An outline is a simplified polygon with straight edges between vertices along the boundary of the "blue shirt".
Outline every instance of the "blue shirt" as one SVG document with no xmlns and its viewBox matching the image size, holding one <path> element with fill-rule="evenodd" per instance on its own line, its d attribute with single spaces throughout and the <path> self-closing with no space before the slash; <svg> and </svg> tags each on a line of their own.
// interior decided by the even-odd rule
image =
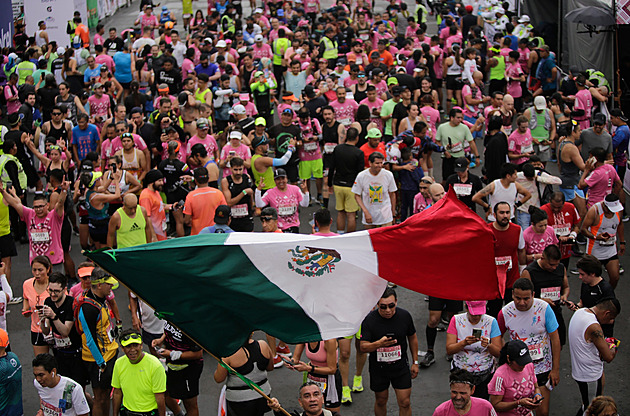
<svg viewBox="0 0 630 416">
<path fill-rule="evenodd" d="M 626 157 L 625 152 L 628 148 L 630 136 L 630 128 L 626 125 L 622 125 L 617 128 L 612 138 L 613 146 L 613 153 L 616 166 L 624 166 Z"/>
<path fill-rule="evenodd" d="M 7 416 L 23 416 L 22 390 L 22 368 L 19 360 L 16 354 L 12 352 L 7 352 L 6 356 L 0 357 L 0 415 Z"/>
<path fill-rule="evenodd" d="M 227 225 L 221 224 L 215 224 L 215 225 L 203 228 L 199 233 L 200 234 L 224 233 L 231 233 L 235 232 Z"/>
<path fill-rule="evenodd" d="M 204 68 L 201 64 L 198 64 L 194 69 L 197 75 L 201 73 L 205 73 L 206 74 L 210 77 L 214 76 L 215 74 L 219 69 L 218 65 L 214 63 L 208 63 L 208 66 Z M 211 82 L 213 86 L 217 86 L 218 84 L 217 80 L 215 80 Z"/>
<path fill-rule="evenodd" d="M 95 152 L 97 149 L 99 139 L 99 135 L 96 126 L 92 124 L 88 124 L 87 128 L 85 130 L 81 130 L 78 125 L 72 129 L 72 144 L 77 146 L 77 153 L 80 160 L 83 160 L 87 155 L 91 151 Z"/>
<path fill-rule="evenodd" d="M 84 83 L 90 83 L 92 79 L 97 79 L 100 75 L 100 69 L 102 65 L 98 64 L 95 69 L 91 69 L 87 67 L 84 72 Z"/>
<path fill-rule="evenodd" d="M 115 78 L 121 83 L 127 83 L 132 81 L 131 56 L 129 53 L 122 52 L 118 52 L 114 54 L 113 59 L 116 67 Z"/>
</svg>

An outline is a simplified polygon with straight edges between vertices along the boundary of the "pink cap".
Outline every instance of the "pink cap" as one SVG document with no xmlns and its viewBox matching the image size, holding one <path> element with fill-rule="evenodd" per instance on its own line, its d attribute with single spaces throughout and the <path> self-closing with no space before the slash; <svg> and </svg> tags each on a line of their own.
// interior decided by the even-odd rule
<svg viewBox="0 0 630 416">
<path fill-rule="evenodd" d="M 486 313 L 486 301 L 466 301 L 466 304 L 468 308 L 469 313 L 472 315 L 482 315 Z"/>
</svg>

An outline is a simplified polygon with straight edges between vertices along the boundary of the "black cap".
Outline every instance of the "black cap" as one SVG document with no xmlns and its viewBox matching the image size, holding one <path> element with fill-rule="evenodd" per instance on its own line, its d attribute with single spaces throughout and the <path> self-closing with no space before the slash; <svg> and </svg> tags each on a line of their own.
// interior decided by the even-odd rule
<svg viewBox="0 0 630 416">
<path fill-rule="evenodd" d="M 260 215 L 261 219 L 266 218 L 264 219 L 268 219 L 270 218 L 276 220 L 278 219 L 278 214 L 276 209 L 272 207 L 268 206 L 261 210 L 261 214 Z"/>
<path fill-rule="evenodd" d="M 464 157 L 461 157 L 456 159 L 454 167 L 454 171 L 457 172 L 465 172 L 468 167 L 469 163 L 468 159 Z"/>
<path fill-rule="evenodd" d="M 303 91 L 304 95 L 310 99 L 314 98 L 316 94 L 312 85 L 306 85 Z"/>
<path fill-rule="evenodd" d="M 276 179 L 282 177 L 287 177 L 287 174 L 285 170 L 281 168 L 278 168 L 275 173 L 274 175 L 274 179 Z"/>
<path fill-rule="evenodd" d="M 207 181 L 209 177 L 208 170 L 204 167 L 199 167 L 194 170 L 193 175 L 195 180 L 206 181 Z"/>
<path fill-rule="evenodd" d="M 610 116 L 613 117 L 619 117 L 622 121 L 627 122 L 628 119 L 627 118 L 621 109 L 617 108 L 610 110 Z"/>
<path fill-rule="evenodd" d="M 605 115 L 601 113 L 594 114 L 592 118 L 593 124 L 604 125 L 605 125 L 607 120 Z"/>
<path fill-rule="evenodd" d="M 399 85 L 395 85 L 392 89 L 392 95 L 397 96 L 395 95 L 400 95 L 402 91 L 402 89 Z"/>
<path fill-rule="evenodd" d="M 520 366 L 524 366 L 532 362 L 532 359 L 529 353 L 529 350 L 527 346 L 523 341 L 519 340 L 512 340 L 507 343 L 506 346 L 507 357 L 514 362 Z"/>
<path fill-rule="evenodd" d="M 227 225 L 231 216 L 231 212 L 230 208 L 226 205 L 220 205 L 216 208 L 215 213 L 214 220 L 216 224 Z"/>
</svg>

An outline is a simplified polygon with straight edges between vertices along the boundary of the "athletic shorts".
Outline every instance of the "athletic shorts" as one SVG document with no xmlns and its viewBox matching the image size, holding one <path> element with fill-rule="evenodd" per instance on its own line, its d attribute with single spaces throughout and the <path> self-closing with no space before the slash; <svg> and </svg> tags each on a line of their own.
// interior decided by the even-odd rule
<svg viewBox="0 0 630 416">
<path fill-rule="evenodd" d="M 398 370 L 392 371 L 383 370 L 379 369 L 375 371 L 370 370 L 370 389 L 375 392 L 387 391 L 390 385 L 395 389 L 399 390 L 408 389 L 412 387 L 411 378 L 411 373 L 409 368 L 406 366 Z"/>
<path fill-rule="evenodd" d="M 119 82 L 123 88 L 123 89 L 127 90 L 130 89 L 130 83 L 132 82 Z"/>
<path fill-rule="evenodd" d="M 463 87 L 463 83 L 461 79 L 461 75 L 447 75 L 446 80 L 446 89 L 449 90 L 461 90 Z"/>
<path fill-rule="evenodd" d="M 325 383 L 325 386 L 323 390 L 323 394 L 326 408 L 337 408 L 341 406 L 342 386 L 342 381 L 339 369 L 338 368 L 334 375 L 317 375 L 307 374 L 305 377 L 305 381 L 315 382 L 322 389 L 321 383 Z"/>
<path fill-rule="evenodd" d="M 429 303 L 428 307 L 430 311 L 441 311 L 446 309 L 447 312 L 458 312 L 463 310 L 463 302 L 461 301 L 451 300 L 445 299 L 429 296 Z"/>
<path fill-rule="evenodd" d="M 299 175 L 300 179 L 305 180 L 311 179 L 311 177 L 316 178 L 323 178 L 323 161 L 321 158 L 316 160 L 306 161 L 299 161 Z"/>
<path fill-rule="evenodd" d="M 574 185 L 574 186 L 570 188 L 566 188 L 560 187 L 560 191 L 564 194 L 565 198 L 566 201 L 569 202 L 578 197 L 585 199 L 585 194 L 583 190 L 579 189 L 578 189 L 577 185 Z"/>
<path fill-rule="evenodd" d="M 282 230 L 283 233 L 290 233 L 299 234 L 299 226 L 293 226 Z"/>
<path fill-rule="evenodd" d="M 46 342 L 45 337 L 43 333 L 35 332 L 31 331 L 31 344 L 34 346 L 47 346 L 49 345 L 47 341 Z"/>
<path fill-rule="evenodd" d="M 599 260 L 602 265 L 602 266 L 606 266 L 610 261 L 619 260 L 619 258 L 618 254 L 615 255 L 607 259 L 603 260 Z"/>
<path fill-rule="evenodd" d="M 435 78 L 437 79 L 433 79 L 433 89 L 438 90 L 442 88 L 443 86 L 443 79 L 439 79 Z"/>
<path fill-rule="evenodd" d="M 361 338 L 361 326 L 356 334 L 344 337 L 342 339 L 350 339 L 356 338 L 358 340 L 362 339 Z"/>
<path fill-rule="evenodd" d="M 167 369 L 167 391 L 170 397 L 183 400 L 193 398 L 199 396 L 199 382 L 203 367 L 203 361 L 199 362 L 193 363 L 182 369 L 176 371 L 170 368 Z"/>
<path fill-rule="evenodd" d="M 537 382 L 539 387 L 543 387 L 547 382 L 549 379 L 549 377 L 550 371 L 547 371 L 547 372 L 536 374 Z"/>
<path fill-rule="evenodd" d="M 298 164 L 294 164 L 290 165 L 287 165 L 283 166 L 287 174 L 287 178 L 289 183 L 297 183 L 299 178 L 298 168 Z"/>
<path fill-rule="evenodd" d="M 146 331 L 145 331 L 143 327 L 142 332 L 142 339 L 143 343 L 150 347 L 151 347 L 152 343 L 153 340 L 158 339 L 164 334 L 153 334 Z"/>
<path fill-rule="evenodd" d="M 83 386 L 89 385 L 89 378 L 82 358 L 82 354 L 80 350 L 75 352 L 67 352 L 54 349 L 53 352 L 58 364 L 57 368 L 60 375 L 63 375 L 70 378 Z"/>
<path fill-rule="evenodd" d="M 355 194 L 352 192 L 351 187 L 346 187 L 334 185 L 334 192 L 336 203 L 335 207 L 337 211 L 343 211 L 351 213 L 357 212 L 359 208 L 358 204 L 355 198 Z"/>
<path fill-rule="evenodd" d="M 95 219 L 89 218 L 89 234 L 93 241 L 98 242 L 102 244 L 107 244 L 108 226 L 109 222 L 109 218 L 101 219 Z"/>
<path fill-rule="evenodd" d="M 70 251 L 71 240 L 72 232 L 72 228 L 69 219 L 65 215 L 62 223 L 61 234 L 61 245 L 64 253 L 69 253 Z"/>
<path fill-rule="evenodd" d="M 12 257 L 17 256 L 17 252 L 14 240 L 10 232 L 9 234 L 0 237 L 0 258 Z"/>
<path fill-rule="evenodd" d="M 118 355 L 118 350 L 116 353 L 110 360 L 106 362 L 105 366 L 105 370 L 101 372 L 96 362 L 87 361 L 83 360 L 92 388 L 105 390 L 109 393 L 111 389 L 111 384 L 113 372 L 114 365 Z"/>
</svg>

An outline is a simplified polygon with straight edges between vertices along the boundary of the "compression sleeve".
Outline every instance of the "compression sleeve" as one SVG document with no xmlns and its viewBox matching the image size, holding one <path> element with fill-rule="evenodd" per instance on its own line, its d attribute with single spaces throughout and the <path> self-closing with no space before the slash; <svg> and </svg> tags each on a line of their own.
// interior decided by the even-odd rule
<svg viewBox="0 0 630 416">
<path fill-rule="evenodd" d="M 300 206 L 304 207 L 308 207 L 310 202 L 310 196 L 308 192 L 304 194 L 302 194 L 302 199 L 300 202 Z"/>
<path fill-rule="evenodd" d="M 262 193 L 260 189 L 256 189 L 255 192 L 255 202 L 257 207 L 260 208 L 264 208 L 267 204 L 263 201 L 262 197 Z"/>
<path fill-rule="evenodd" d="M 1 275 L 0 276 L 0 287 L 2 291 L 9 295 L 9 299 L 13 298 L 13 294 L 12 289 L 8 282 L 5 274 Z"/>
<path fill-rule="evenodd" d="M 285 154 L 280 158 L 274 158 L 272 164 L 274 167 L 283 166 L 287 164 L 291 157 L 293 152 L 293 149 L 289 148 Z"/>
</svg>

